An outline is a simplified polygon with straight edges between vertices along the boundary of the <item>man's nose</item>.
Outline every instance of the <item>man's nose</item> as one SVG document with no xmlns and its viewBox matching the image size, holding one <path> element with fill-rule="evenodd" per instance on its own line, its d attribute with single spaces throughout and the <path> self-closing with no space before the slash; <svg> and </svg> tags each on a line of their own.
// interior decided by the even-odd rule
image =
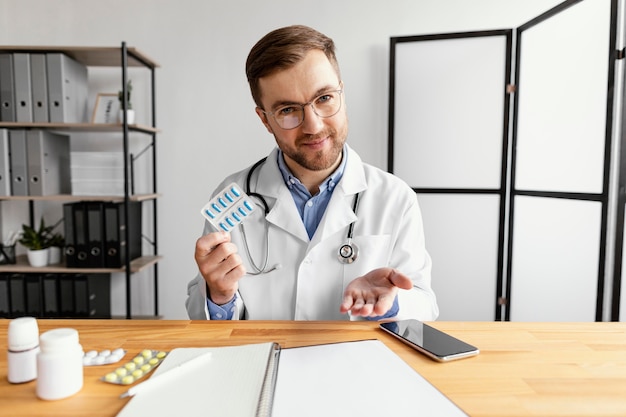
<svg viewBox="0 0 626 417">
<path fill-rule="evenodd" d="M 310 134 L 315 134 L 322 130 L 324 125 L 322 118 L 316 114 L 312 105 L 308 104 L 309 105 L 304 106 L 304 118 L 302 126 L 303 133 Z"/>
</svg>

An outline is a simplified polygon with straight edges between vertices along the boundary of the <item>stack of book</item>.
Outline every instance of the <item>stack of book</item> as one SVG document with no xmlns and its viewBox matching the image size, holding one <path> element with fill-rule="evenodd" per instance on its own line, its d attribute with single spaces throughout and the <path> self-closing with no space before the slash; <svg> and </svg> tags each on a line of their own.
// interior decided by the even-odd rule
<svg viewBox="0 0 626 417">
<path fill-rule="evenodd" d="M 70 158 L 71 162 L 71 191 L 73 195 L 108 196 L 124 196 L 124 157 L 122 152 L 71 152 Z"/>
</svg>

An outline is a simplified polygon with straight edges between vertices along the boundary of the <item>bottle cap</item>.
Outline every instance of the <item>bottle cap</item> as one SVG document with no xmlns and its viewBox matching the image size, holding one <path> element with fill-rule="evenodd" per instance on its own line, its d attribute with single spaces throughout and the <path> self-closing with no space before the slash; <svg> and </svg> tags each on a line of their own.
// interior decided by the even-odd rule
<svg viewBox="0 0 626 417">
<path fill-rule="evenodd" d="M 21 317 L 10 321 L 8 331 L 8 351 L 22 351 L 32 349 L 38 346 L 39 340 L 39 331 L 36 319 L 32 317 Z"/>
<path fill-rule="evenodd" d="M 41 348 L 42 352 L 65 352 L 69 349 L 80 347 L 78 331 L 71 328 L 57 328 L 59 329 L 50 330 L 42 334 L 40 338 Z"/>
</svg>

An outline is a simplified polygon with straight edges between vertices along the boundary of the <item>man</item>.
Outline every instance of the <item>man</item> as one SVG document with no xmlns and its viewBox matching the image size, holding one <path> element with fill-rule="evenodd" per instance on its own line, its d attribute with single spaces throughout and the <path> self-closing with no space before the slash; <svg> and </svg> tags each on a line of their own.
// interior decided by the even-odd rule
<svg viewBox="0 0 626 417">
<path fill-rule="evenodd" d="M 207 223 L 202 237 L 196 242 L 195 259 L 199 268 L 199 275 L 189 283 L 186 305 L 190 319 L 331 320 L 351 319 L 390 320 L 406 318 L 433 320 L 439 315 L 436 299 L 430 285 L 431 261 L 425 247 L 421 216 L 415 193 L 397 177 L 362 162 L 356 152 L 346 144 L 348 126 L 343 86 L 332 39 L 306 26 L 290 26 L 270 32 L 253 47 L 246 62 L 246 71 L 257 113 L 268 132 L 274 136 L 277 146 L 268 157 L 250 168 L 227 177 L 216 192 L 234 181 L 258 203 L 258 208 L 241 226 L 229 232 L 216 231 Z"/>
</svg>

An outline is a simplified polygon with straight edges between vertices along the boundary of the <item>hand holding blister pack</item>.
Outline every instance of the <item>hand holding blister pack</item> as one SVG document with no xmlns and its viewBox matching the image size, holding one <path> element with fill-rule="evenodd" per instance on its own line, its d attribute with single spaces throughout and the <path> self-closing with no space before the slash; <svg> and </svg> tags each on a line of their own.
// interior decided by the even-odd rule
<svg viewBox="0 0 626 417">
<path fill-rule="evenodd" d="M 255 205 L 249 196 L 235 183 L 231 183 L 218 193 L 202 208 L 201 213 L 216 229 L 229 232 L 239 224 L 246 220 L 255 209 Z"/>
</svg>

